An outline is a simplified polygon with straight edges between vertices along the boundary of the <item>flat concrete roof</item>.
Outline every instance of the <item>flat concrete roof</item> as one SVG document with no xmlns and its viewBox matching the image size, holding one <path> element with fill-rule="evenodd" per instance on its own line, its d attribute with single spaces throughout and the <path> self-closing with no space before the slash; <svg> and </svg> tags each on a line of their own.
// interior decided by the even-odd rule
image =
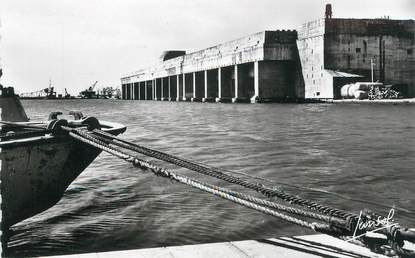
<svg viewBox="0 0 415 258">
<path fill-rule="evenodd" d="M 264 60 L 292 60 L 294 55 L 292 47 L 296 45 L 297 33 L 295 30 L 278 30 L 274 31 L 263 31 L 211 47 L 177 57 L 164 61 L 160 60 L 155 64 L 149 67 L 126 74 L 121 79 L 122 83 L 128 83 L 148 80 L 187 73 L 209 70 L 217 68 L 252 62 Z"/>
</svg>

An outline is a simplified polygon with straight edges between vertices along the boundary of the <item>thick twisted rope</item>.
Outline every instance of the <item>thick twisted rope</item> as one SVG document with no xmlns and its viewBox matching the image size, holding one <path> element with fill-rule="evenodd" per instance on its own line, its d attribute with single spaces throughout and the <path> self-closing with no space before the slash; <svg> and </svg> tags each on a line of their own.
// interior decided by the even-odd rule
<svg viewBox="0 0 415 258">
<path fill-rule="evenodd" d="M 247 195 L 219 187 L 199 182 L 199 181 L 174 173 L 166 169 L 158 167 L 151 163 L 136 157 L 131 156 L 125 152 L 119 151 L 105 143 L 96 139 L 87 133 L 80 130 L 70 131 L 69 135 L 78 140 L 93 146 L 134 164 L 136 166 L 150 170 L 156 175 L 166 177 L 178 182 L 188 185 L 203 191 L 208 192 L 241 205 L 281 219 L 294 224 L 311 229 L 317 232 L 326 233 L 333 232 L 334 229 L 325 223 L 309 222 L 281 213 L 275 211 L 269 208 L 259 205 L 255 202 L 261 203 L 260 199 L 256 198 L 249 198 Z M 295 211 L 293 210 L 287 209 L 288 207 L 277 205 L 269 205 L 275 208 L 285 209 L 287 211 Z M 324 219 L 330 220 L 329 216 Z"/>
<path fill-rule="evenodd" d="M 197 180 L 198 184 L 202 184 L 208 187 L 213 188 L 225 193 L 250 202 L 260 205 L 265 206 L 287 212 L 293 214 L 299 215 L 324 221 L 329 222 L 335 222 L 340 225 L 346 223 L 346 221 L 330 216 L 322 215 L 317 213 L 306 211 L 299 209 L 261 199 L 246 194 L 220 187 L 204 183 L 198 182 Z M 124 152 L 110 146 L 106 142 L 98 140 L 87 133 L 78 130 L 76 135 L 70 131 L 70 135 L 75 138 L 82 141 L 94 146 L 129 162 L 133 162 L 133 160 L 137 160 L 141 162 L 146 162 L 143 160 L 132 156 Z M 144 164 L 151 164 L 145 168 L 154 168 L 155 166 L 148 162 Z M 161 168 L 156 168 L 157 171 L 161 170 L 165 170 Z M 168 175 L 173 173 L 168 171 L 169 172 L 164 173 Z"/>
<path fill-rule="evenodd" d="M 113 155 L 132 163 L 136 166 L 143 168 L 148 169 L 157 175 L 169 178 L 173 180 L 212 194 L 239 204 L 244 206 L 284 220 L 294 224 L 309 228 L 317 232 L 328 234 L 340 238 L 347 236 L 349 232 L 345 232 L 343 226 L 337 228 L 335 223 L 325 223 L 309 222 L 278 212 L 269 208 L 269 207 L 281 210 L 286 212 L 331 222 L 333 222 L 333 218 L 328 216 L 306 212 L 302 210 L 274 203 L 220 187 L 203 183 L 187 177 L 176 174 L 168 170 L 156 166 L 151 163 L 128 154 L 113 147 L 109 146 L 110 142 L 106 139 L 97 139 L 96 135 L 92 135 L 83 129 L 76 129 L 63 127 L 64 130 L 69 131 L 69 135 L 83 142 L 105 151 Z M 387 243 L 389 250 L 384 249 L 380 250 L 371 250 L 388 255 L 413 255 L 414 253 L 402 248 L 404 242 L 396 241 L 395 234 L 400 233 L 400 227 L 392 228 L 395 233 L 391 233 L 394 237 L 390 238 L 391 234 L 385 234 L 389 237 Z M 345 220 L 338 220 L 334 222 L 340 222 L 340 225 L 344 225 Z M 366 242 L 355 239 L 358 242 Z M 371 245 L 367 243 L 363 243 L 367 246 Z"/>
<path fill-rule="evenodd" d="M 309 200 L 303 199 L 299 197 L 285 192 L 281 190 L 271 189 L 261 184 L 253 183 L 231 175 L 226 174 L 215 168 L 200 164 L 175 156 L 167 154 L 162 152 L 125 141 L 103 131 L 95 129 L 93 132 L 116 141 L 112 142 L 112 144 L 137 152 L 141 154 L 165 161 L 188 169 L 232 183 L 237 184 L 261 193 L 270 198 L 277 197 L 287 202 L 295 204 L 329 215 L 349 220 L 352 219 L 357 220 L 358 216 L 354 214 L 341 210 L 323 205 Z"/>
<path fill-rule="evenodd" d="M 166 177 L 178 182 L 188 185 L 203 191 L 211 193 L 222 198 L 226 199 L 244 206 L 284 220 L 288 222 L 308 228 L 318 232 L 327 232 L 331 231 L 329 225 L 315 222 L 311 223 L 291 216 L 280 213 L 266 207 L 264 207 L 248 200 L 229 194 L 229 190 L 222 191 L 222 188 L 199 182 L 199 181 L 174 173 L 166 169 L 158 167 L 151 163 L 137 158 L 133 158 L 134 165 L 143 168 L 151 170 L 155 175 Z"/>
<path fill-rule="evenodd" d="M 345 220 L 341 219 L 331 216 L 324 215 L 313 212 L 303 210 L 284 205 L 273 202 L 242 193 L 226 189 L 226 188 L 217 187 L 218 189 L 231 195 L 251 202 L 264 206 L 272 208 L 294 214 L 310 218 L 316 219 L 330 223 L 336 223 L 336 225 L 344 225 L 347 223 Z"/>
</svg>

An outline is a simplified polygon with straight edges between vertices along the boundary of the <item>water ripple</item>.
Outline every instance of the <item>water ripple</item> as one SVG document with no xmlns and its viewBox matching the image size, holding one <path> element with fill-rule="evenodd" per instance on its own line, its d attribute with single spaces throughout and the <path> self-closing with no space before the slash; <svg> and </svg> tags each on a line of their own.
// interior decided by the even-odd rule
<svg viewBox="0 0 415 258">
<path fill-rule="evenodd" d="M 128 130 L 122 137 L 128 140 L 229 170 L 234 170 L 273 180 L 276 186 L 336 207 L 356 212 L 367 207 L 385 215 L 390 207 L 397 206 L 397 219 L 404 225 L 415 225 L 415 196 L 413 192 L 415 149 L 414 139 L 415 117 L 413 106 L 363 105 L 310 105 L 272 104 L 268 105 L 222 104 L 93 100 L 80 100 L 52 101 L 22 101 L 32 119 L 46 119 L 49 112 L 58 108 L 62 111 L 80 110 L 85 114 L 97 116 L 101 119 L 120 122 L 128 125 Z M 310 232 L 279 220 L 228 202 L 134 168 L 106 154 L 102 154 L 78 178 L 67 190 L 63 199 L 49 210 L 15 226 L 9 246 L 12 256 L 54 255 L 61 254 L 188 244 L 306 234 Z M 289 184 L 307 187 L 300 190 Z M 210 182 L 229 187 L 228 183 Z M 181 168 L 178 172 L 193 175 Z M 310 189 L 322 190 L 317 193 Z"/>
</svg>

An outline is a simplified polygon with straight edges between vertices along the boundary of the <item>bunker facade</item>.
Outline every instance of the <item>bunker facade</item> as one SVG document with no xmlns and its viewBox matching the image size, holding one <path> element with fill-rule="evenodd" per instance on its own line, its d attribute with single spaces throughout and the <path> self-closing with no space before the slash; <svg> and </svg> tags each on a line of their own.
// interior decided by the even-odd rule
<svg viewBox="0 0 415 258">
<path fill-rule="evenodd" d="M 411 20 L 367 19 L 320 19 L 303 25 L 299 30 L 297 43 L 302 70 L 306 99 L 315 98 L 335 99 L 340 97 L 340 87 L 348 83 L 358 81 L 371 81 L 373 66 L 373 80 L 393 85 L 399 89 L 404 96 L 411 97 L 415 95 L 415 59 L 414 48 L 415 22 Z"/>
<path fill-rule="evenodd" d="M 334 19 L 330 17 L 306 23 L 298 31 L 288 30 L 264 31 L 202 50 L 187 54 L 183 51 L 166 51 L 155 65 L 127 74 L 121 78 L 123 99 L 140 100 L 208 101 L 227 102 L 258 102 L 289 101 L 301 99 L 333 99 L 340 98 L 340 87 L 351 82 L 372 80 L 394 85 L 407 97 L 415 96 L 415 55 L 414 51 L 415 25 L 414 20 L 362 19 Z"/>
</svg>

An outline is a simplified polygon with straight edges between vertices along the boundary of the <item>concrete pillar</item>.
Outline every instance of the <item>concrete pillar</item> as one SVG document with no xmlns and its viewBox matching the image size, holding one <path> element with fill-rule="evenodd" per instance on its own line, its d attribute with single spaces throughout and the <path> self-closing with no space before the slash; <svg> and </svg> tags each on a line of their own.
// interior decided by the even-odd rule
<svg viewBox="0 0 415 258">
<path fill-rule="evenodd" d="M 144 100 L 147 100 L 147 94 L 148 96 L 147 91 L 147 81 L 145 81 L 145 96 Z"/>
<path fill-rule="evenodd" d="M 193 72 L 193 78 L 192 76 L 193 84 L 193 98 L 192 96 L 191 101 L 195 101 L 196 97 L 196 74 L 197 73 Z"/>
<path fill-rule="evenodd" d="M 184 101 L 188 100 L 186 98 L 186 89 L 185 85 L 186 85 L 185 73 L 182 74 L 183 81 L 182 90 L 183 88 L 183 93 L 182 100 Z"/>
<path fill-rule="evenodd" d="M 208 84 L 207 75 L 207 70 L 205 70 L 204 73 L 204 98 L 202 98 L 202 102 L 205 102 L 207 99 L 208 98 L 207 93 Z"/>
<path fill-rule="evenodd" d="M 258 61 L 255 61 L 254 64 L 254 92 L 255 90 L 254 96 L 250 99 L 251 103 L 257 103 L 259 99 L 259 66 Z"/>
<path fill-rule="evenodd" d="M 168 100 L 171 101 L 171 78 L 172 77 L 168 76 Z"/>
<path fill-rule="evenodd" d="M 154 81 L 152 78 L 151 83 L 151 90 L 150 88 L 151 92 L 150 99 L 148 100 L 153 100 L 154 98 Z"/>
<path fill-rule="evenodd" d="M 180 75 L 176 75 L 176 83 L 177 81 L 176 85 L 177 91 L 176 97 L 176 101 L 179 101 L 180 99 Z"/>
<path fill-rule="evenodd" d="M 234 103 L 238 101 L 238 65 L 235 65 L 234 68 L 234 98 L 232 98 L 232 102 Z"/>
<path fill-rule="evenodd" d="M 221 75 L 222 75 L 221 71 L 221 67 L 219 67 L 218 70 L 218 96 L 215 100 L 216 102 L 220 102 L 221 101 L 222 93 L 222 80 Z"/>
<path fill-rule="evenodd" d="M 138 82 L 138 100 L 141 100 L 141 88 L 140 90 L 141 86 L 141 82 Z"/>
<path fill-rule="evenodd" d="M 164 95 L 163 86 L 164 88 L 163 84 L 164 78 L 161 78 L 161 98 L 162 102 L 164 99 Z"/>
<path fill-rule="evenodd" d="M 128 84 L 128 100 L 129 100 L 133 99 L 131 97 L 132 91 L 131 90 L 131 86 L 132 85 Z"/>
<path fill-rule="evenodd" d="M 136 100 L 137 100 L 138 97 L 137 94 L 138 96 L 137 91 L 138 87 L 137 84 L 139 83 L 135 82 L 133 84 L 133 99 Z"/>
<path fill-rule="evenodd" d="M 140 82 L 140 98 L 138 99 L 143 100 L 145 99 L 145 81 L 141 81 L 143 82 Z"/>
<path fill-rule="evenodd" d="M 157 100 L 157 78 L 155 78 L 154 81 L 154 85 L 153 90 L 154 88 L 153 100 Z"/>
<path fill-rule="evenodd" d="M 153 85 L 154 85 L 153 88 L 154 89 L 153 92 L 153 100 L 157 100 L 157 78 L 156 78 L 152 81 L 154 82 Z"/>
<path fill-rule="evenodd" d="M 155 79 L 152 79 L 151 82 L 151 100 L 155 100 Z"/>
<path fill-rule="evenodd" d="M 131 83 L 130 86 L 130 99 L 133 100 L 134 98 L 134 92 L 133 83 Z"/>
<path fill-rule="evenodd" d="M 176 95 L 176 101 L 179 101 L 181 99 L 180 94 L 180 76 L 178 75 L 176 75 L 176 92 L 177 90 Z"/>
<path fill-rule="evenodd" d="M 171 82 L 171 78 L 172 77 L 168 76 L 167 85 L 168 91 L 167 96 L 167 100 L 170 101 L 172 100 L 172 92 L 170 91 L 172 91 L 171 87 L 172 89 Z"/>
</svg>

